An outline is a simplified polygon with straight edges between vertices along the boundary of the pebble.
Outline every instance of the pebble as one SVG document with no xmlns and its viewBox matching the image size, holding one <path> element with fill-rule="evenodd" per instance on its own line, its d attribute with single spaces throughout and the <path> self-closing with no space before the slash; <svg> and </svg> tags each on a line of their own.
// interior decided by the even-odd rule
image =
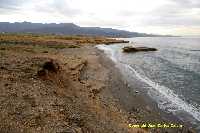
<svg viewBox="0 0 200 133">
<path fill-rule="evenodd" d="M 135 93 L 139 93 L 139 91 L 135 91 Z"/>
<path fill-rule="evenodd" d="M 188 132 L 186 133 L 194 133 L 196 132 L 192 129 L 188 129 Z"/>
<path fill-rule="evenodd" d="M 40 131 L 41 129 L 41 127 L 39 127 L 35 130 Z"/>
<path fill-rule="evenodd" d="M 68 125 L 68 123 L 67 122 L 63 122 L 64 125 Z"/>
<path fill-rule="evenodd" d="M 151 108 L 148 106 L 146 106 L 147 111 L 150 112 L 151 112 Z"/>
<path fill-rule="evenodd" d="M 60 111 L 64 111 L 64 109 L 60 109 Z"/>
</svg>

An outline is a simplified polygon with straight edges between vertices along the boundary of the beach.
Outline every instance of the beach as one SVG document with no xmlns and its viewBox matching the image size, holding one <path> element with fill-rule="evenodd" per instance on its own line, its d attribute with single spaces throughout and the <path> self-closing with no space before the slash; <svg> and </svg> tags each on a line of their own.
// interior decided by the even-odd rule
<svg viewBox="0 0 200 133">
<path fill-rule="evenodd" d="M 69 47 L 55 48 L 55 45 L 40 48 L 38 45 L 1 45 L 0 54 L 0 62 L 1 82 L 0 86 L 1 90 L 0 101 L 1 102 L 0 109 L 0 132 L 38 132 L 79 133 L 110 133 L 114 132 L 119 133 L 129 133 L 156 132 L 161 133 L 167 132 L 171 133 L 180 132 L 196 132 L 188 129 L 185 125 L 181 128 L 133 128 L 129 125 L 141 124 L 168 124 L 172 123 L 177 124 L 184 124 L 176 118 L 161 111 L 154 102 L 147 98 L 142 91 L 137 92 L 135 87 L 127 84 L 126 80 L 114 63 L 103 51 L 96 48 L 96 44 L 103 44 L 107 42 L 89 43 L 84 43 L 79 40 L 80 43 L 73 44 Z M 66 45 L 65 40 L 53 40 Z M 69 45 L 73 43 L 68 40 Z M 115 40 L 109 41 L 113 44 Z M 46 43 L 56 43 L 51 41 Z"/>
</svg>

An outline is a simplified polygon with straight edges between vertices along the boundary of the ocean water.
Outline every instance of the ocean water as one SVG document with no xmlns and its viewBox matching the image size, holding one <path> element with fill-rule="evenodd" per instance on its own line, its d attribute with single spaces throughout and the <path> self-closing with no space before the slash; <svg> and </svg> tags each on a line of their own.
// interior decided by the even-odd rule
<svg viewBox="0 0 200 133">
<path fill-rule="evenodd" d="M 159 108 L 168 113 L 171 113 L 175 115 L 184 122 L 189 123 L 195 127 L 200 132 L 200 38 L 182 37 L 144 37 L 139 38 L 127 38 L 123 40 L 128 40 L 132 43 L 128 44 L 102 45 L 97 46 L 99 49 L 104 50 L 107 55 L 113 60 L 120 69 L 130 84 L 134 82 L 140 84 L 141 88 L 145 89 L 149 97 L 157 103 Z M 129 53 L 123 53 L 122 49 L 125 45 L 142 46 L 153 47 L 158 49 L 158 51 L 152 52 L 142 52 L 127 54 Z"/>
</svg>

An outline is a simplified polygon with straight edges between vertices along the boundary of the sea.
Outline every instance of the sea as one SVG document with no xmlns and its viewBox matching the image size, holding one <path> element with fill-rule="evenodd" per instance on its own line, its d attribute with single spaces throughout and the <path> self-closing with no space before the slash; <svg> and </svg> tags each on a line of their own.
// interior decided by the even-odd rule
<svg viewBox="0 0 200 133">
<path fill-rule="evenodd" d="M 200 133 L 200 37 L 137 37 L 135 38 L 123 38 L 121 39 L 130 41 L 130 43 L 124 44 L 102 45 L 98 45 L 97 47 L 105 52 L 116 64 L 116 65 L 121 71 L 129 84 L 134 84 L 142 91 L 146 93 L 158 106 L 162 110 L 167 113 L 173 114 L 177 117 L 182 121 L 191 125 Z M 122 52 L 123 46 L 143 46 L 157 48 L 159 51 L 149 52 L 125 53 Z"/>
</svg>

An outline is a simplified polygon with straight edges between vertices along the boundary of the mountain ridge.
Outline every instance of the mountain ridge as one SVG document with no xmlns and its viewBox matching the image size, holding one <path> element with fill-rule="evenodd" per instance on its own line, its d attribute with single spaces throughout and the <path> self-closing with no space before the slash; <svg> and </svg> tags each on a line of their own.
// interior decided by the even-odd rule
<svg viewBox="0 0 200 133">
<path fill-rule="evenodd" d="M 17 33 L 33 33 L 48 34 L 52 34 L 71 35 L 84 35 L 97 36 L 116 37 L 151 37 L 166 36 L 164 35 L 159 35 L 142 33 L 126 31 L 127 30 L 121 30 L 110 28 L 92 27 L 82 27 L 77 25 L 73 23 L 58 23 L 60 24 L 52 23 L 40 23 L 22 22 L 17 22 L 13 23 L 7 22 L 0 22 L 0 32 Z M 171 35 L 166 35 L 167 37 L 171 37 Z"/>
</svg>

